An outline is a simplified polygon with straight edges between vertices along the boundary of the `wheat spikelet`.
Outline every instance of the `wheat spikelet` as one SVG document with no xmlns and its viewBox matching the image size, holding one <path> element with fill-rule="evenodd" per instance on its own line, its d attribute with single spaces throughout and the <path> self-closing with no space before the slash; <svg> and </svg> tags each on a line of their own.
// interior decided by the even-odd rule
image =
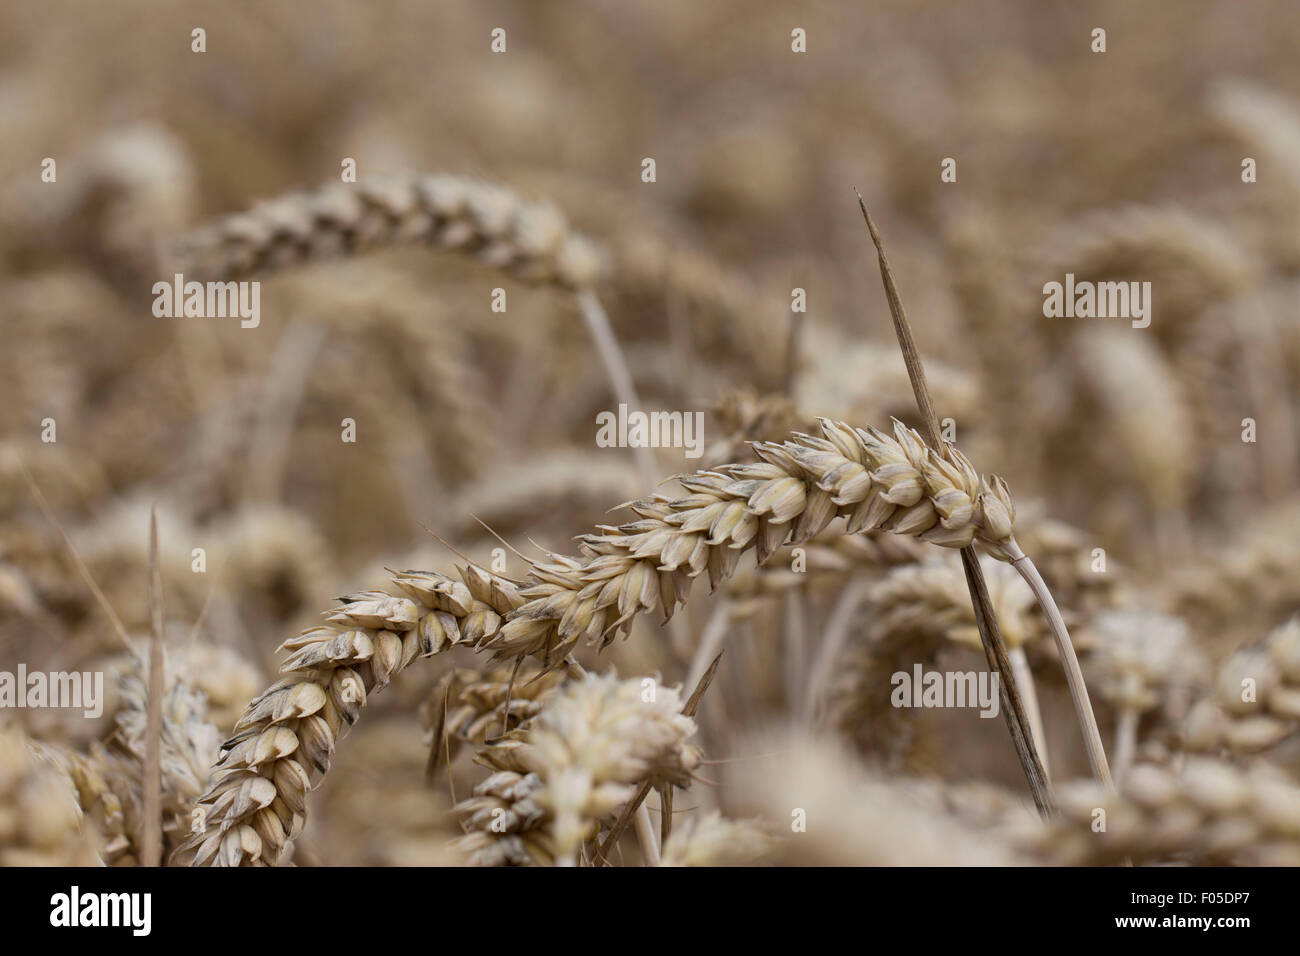
<svg viewBox="0 0 1300 956">
<path fill-rule="evenodd" d="M 893 438 L 877 430 L 854 430 L 845 424 L 823 421 L 824 438 L 801 436 L 781 444 L 756 444 L 757 464 L 724 466 L 680 479 L 688 494 L 678 499 L 663 493 L 631 504 L 639 520 L 583 537 L 582 558 L 555 556 L 548 563 L 534 563 L 530 584 L 520 592 L 527 602 L 513 612 L 492 644 L 499 660 L 530 654 L 551 662 L 563 659 L 581 639 L 606 643 L 629 630 L 632 618 L 641 611 L 658 608 L 666 619 L 684 599 L 693 578 L 707 570 L 714 588 L 732 574 L 741 553 L 753 547 L 760 563 L 789 540 L 799 544 L 821 531 L 838 516 L 847 517 L 846 533 L 883 529 L 956 549 L 981 539 L 997 556 L 1010 561 L 1020 553 L 1012 535 L 1014 510 L 1009 491 L 1002 479 L 982 480 L 961 453 L 949 447 L 946 459 L 926 447 L 919 435 L 896 422 Z"/>
<path fill-rule="evenodd" d="M 1085 782 L 1059 789 L 1060 818 L 1024 840 L 1028 850 L 1042 862 L 1054 865 L 1109 865 L 1171 861 L 1201 865 L 1257 865 L 1294 866 L 1300 864 L 1300 788 L 1279 772 L 1261 764 L 1245 770 L 1212 758 L 1190 757 L 1180 775 L 1150 763 L 1137 766 L 1130 773 L 1122 796 Z M 1099 810 L 1105 810 L 1105 830 L 1095 829 Z"/>
<path fill-rule="evenodd" d="M 441 249 L 465 251 L 531 281 L 552 282 L 571 289 L 589 288 L 601 275 L 601 256 L 592 243 L 570 230 L 562 214 L 549 203 L 528 204 L 503 187 L 449 175 L 401 176 L 368 179 L 356 184 L 329 184 L 316 190 L 267 201 L 188 236 L 179 243 L 176 251 L 181 269 L 225 279 L 346 255 L 393 243 L 422 241 Z"/>
<path fill-rule="evenodd" d="M 459 844 L 474 864 L 541 862 L 573 863 L 581 846 L 595 835 L 598 825 L 632 797 L 636 784 L 646 781 L 656 788 L 671 786 L 687 787 L 700 758 L 697 749 L 685 741 L 695 732 L 695 721 L 681 713 L 683 702 L 676 689 L 654 685 L 649 700 L 644 680 L 622 680 L 611 674 L 590 675 L 562 686 L 533 720 L 509 740 L 480 752 L 480 760 L 497 771 L 475 789 L 474 796 L 457 807 L 472 830 Z"/>
<path fill-rule="evenodd" d="M 454 759 L 460 742 L 483 746 L 492 738 L 504 736 L 538 714 L 561 680 L 561 675 L 555 672 L 544 673 L 539 666 L 523 663 L 518 666 L 503 666 L 481 670 L 458 668 L 445 674 L 421 708 L 422 723 L 431 733 L 431 770 L 444 759 L 448 762 Z"/>
<path fill-rule="evenodd" d="M 0 866 L 89 866 L 98 864 L 99 836 L 91 825 L 85 823 L 79 809 L 74 785 L 67 772 L 53 759 L 46 758 L 30 747 L 22 731 L 16 726 L 0 723 Z"/>
</svg>

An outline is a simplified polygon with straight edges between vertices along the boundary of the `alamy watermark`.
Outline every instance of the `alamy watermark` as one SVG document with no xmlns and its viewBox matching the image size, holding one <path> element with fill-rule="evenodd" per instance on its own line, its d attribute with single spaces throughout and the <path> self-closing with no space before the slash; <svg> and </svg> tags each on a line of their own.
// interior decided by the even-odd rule
<svg viewBox="0 0 1300 956">
<path fill-rule="evenodd" d="M 703 452 L 704 441 L 703 434 L 704 412 L 659 411 L 649 412 L 629 411 L 627 404 L 619 404 L 617 414 L 605 410 L 596 415 L 597 432 L 596 441 L 597 447 L 683 448 L 685 457 L 689 459 L 699 458 Z"/>
<path fill-rule="evenodd" d="M 130 927 L 134 936 L 148 936 L 151 931 L 151 892 L 82 893 L 78 885 L 73 885 L 68 893 L 57 893 L 51 896 L 50 926 L 62 928 L 97 927 Z"/>
<path fill-rule="evenodd" d="M 1075 281 L 1074 273 L 1066 273 L 1065 282 L 1048 281 L 1043 287 L 1044 300 L 1043 314 L 1047 317 L 1112 318 L 1129 318 L 1133 328 L 1145 328 L 1150 325 L 1152 301 L 1151 282 L 1107 282 Z"/>
<path fill-rule="evenodd" d="M 184 317 L 215 318 L 238 317 L 242 328 L 256 328 L 260 323 L 260 281 L 211 281 L 204 283 L 196 281 L 185 281 L 183 274 L 176 273 L 172 282 L 162 281 L 154 283 L 151 290 L 155 296 L 152 310 L 155 317 L 166 318 Z"/>
<path fill-rule="evenodd" d="M 904 671 L 895 672 L 891 677 L 891 705 L 896 708 L 980 708 L 980 718 L 992 718 L 998 716 L 1000 703 L 998 675 L 994 672 L 924 671 L 920 663 L 915 663 L 911 673 Z"/>
<path fill-rule="evenodd" d="M 28 671 L 25 664 L 19 664 L 16 672 L 0 671 L 0 708 L 66 708 L 81 709 L 86 718 L 95 719 L 102 715 L 104 701 L 103 690 L 104 672 L 52 672 Z"/>
</svg>

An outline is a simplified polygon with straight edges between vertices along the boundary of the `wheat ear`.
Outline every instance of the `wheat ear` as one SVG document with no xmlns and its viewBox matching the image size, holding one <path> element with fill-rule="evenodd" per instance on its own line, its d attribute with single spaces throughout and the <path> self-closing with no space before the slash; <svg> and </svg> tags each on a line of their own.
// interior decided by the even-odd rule
<svg viewBox="0 0 1300 956">
<path fill-rule="evenodd" d="M 604 256 L 594 242 L 570 229 L 562 213 L 550 203 L 529 203 L 504 187 L 448 175 L 395 175 L 353 184 L 339 183 L 261 203 L 245 213 L 230 216 L 181 239 L 170 253 L 178 267 L 227 279 L 356 253 L 396 243 L 425 242 L 439 249 L 462 251 L 529 281 L 555 285 L 574 292 L 581 313 L 618 401 L 634 409 L 642 406 L 608 318 L 593 290 L 605 267 Z M 644 481 L 657 477 L 653 457 L 647 449 L 635 450 Z"/>
<path fill-rule="evenodd" d="M 541 862 L 575 866 L 579 849 L 597 832 L 599 822 L 633 799 L 638 781 L 654 787 L 687 786 L 700 758 L 697 749 L 685 741 L 695 732 L 695 722 L 684 714 L 677 689 L 657 685 L 648 699 L 641 679 L 620 680 L 612 675 L 590 675 L 562 686 L 532 721 L 505 741 L 481 751 L 478 759 L 495 771 L 457 810 L 466 816 L 471 831 L 459 844 L 477 864 Z"/>
<path fill-rule="evenodd" d="M 659 494 L 631 505 L 640 520 L 583 537 L 582 557 L 559 557 L 535 566 L 525 588 L 473 566 L 461 569 L 463 583 L 433 572 L 402 572 L 394 576 L 400 597 L 378 590 L 350 596 L 319 625 L 284 643 L 291 654 L 282 667 L 282 679 L 250 703 L 212 773 L 212 784 L 197 805 L 196 834 L 178 851 L 177 861 L 230 865 L 279 862 L 304 823 L 306 791 L 328 768 L 339 734 L 356 720 L 368 694 L 382 688 L 417 655 L 432 655 L 455 643 L 487 644 L 501 661 L 533 654 L 550 667 L 560 666 L 580 639 L 611 641 L 642 610 L 659 608 L 667 618 L 685 598 L 692 579 L 707 570 L 715 587 L 732 573 L 742 552 L 755 547 L 762 561 L 788 540 L 803 541 L 843 515 L 848 533 L 879 528 L 956 548 L 978 539 L 1004 560 L 1018 551 L 1013 537 L 1014 505 L 1002 479 L 983 480 L 958 451 L 943 459 L 927 448 L 917 434 L 896 421 L 893 435 L 825 421 L 822 438 L 801 435 L 781 444 L 756 444 L 759 463 L 727 466 L 680 479 L 689 493 L 681 499 Z"/>
<path fill-rule="evenodd" d="M 179 239 L 172 251 L 177 265 L 194 273 L 230 278 L 353 254 L 396 243 L 425 242 L 437 248 L 466 252 L 530 281 L 553 283 L 574 290 L 591 287 L 602 273 L 602 256 L 593 242 L 573 232 L 558 209 L 549 203 L 529 203 L 502 187 L 450 175 L 407 175 L 368 179 L 355 184 L 333 184 L 263 202 L 245 212 L 229 216 Z"/>
</svg>

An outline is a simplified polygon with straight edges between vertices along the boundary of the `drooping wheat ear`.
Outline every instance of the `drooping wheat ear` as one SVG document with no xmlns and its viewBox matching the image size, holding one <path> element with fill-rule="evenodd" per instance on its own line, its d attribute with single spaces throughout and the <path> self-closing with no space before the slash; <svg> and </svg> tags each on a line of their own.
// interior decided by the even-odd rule
<svg viewBox="0 0 1300 956">
<path fill-rule="evenodd" d="M 1122 796 L 1085 782 L 1060 790 L 1060 817 L 1028 838 L 1028 846 L 1041 862 L 1057 865 L 1110 865 L 1174 861 L 1202 865 L 1300 866 L 1300 788 L 1280 771 L 1260 763 L 1246 770 L 1212 758 L 1191 757 L 1180 775 L 1150 763 L 1132 768 Z M 1105 810 L 1105 830 L 1098 828 L 1099 810 Z"/>
<path fill-rule="evenodd" d="M 1114 772 L 1120 782 L 1136 755 L 1139 723 L 1143 715 L 1160 705 L 1171 723 L 1178 725 L 1186 717 L 1197 676 L 1204 671 L 1205 659 L 1192 644 L 1186 625 L 1181 619 L 1149 611 L 1109 610 L 1098 613 L 1090 622 L 1090 678 L 1097 683 L 1100 695 L 1114 708 L 1117 715 Z"/>
<path fill-rule="evenodd" d="M 0 724 L 0 866 L 92 866 L 98 864 L 99 836 L 92 825 L 81 816 L 72 780 L 55 759 L 48 758 L 30 747 L 22 731 L 15 725 Z"/>
<path fill-rule="evenodd" d="M 715 811 L 703 817 L 691 817 L 675 829 L 664 845 L 659 865 L 665 867 L 735 866 L 752 865 L 771 851 L 773 839 L 754 822 L 725 819 Z"/>
<path fill-rule="evenodd" d="M 756 443 L 757 464 L 723 466 L 679 479 L 689 494 L 676 498 L 662 493 L 630 504 L 638 520 L 582 537 L 581 558 L 558 556 L 533 566 L 530 583 L 520 592 L 526 602 L 511 614 L 492 643 L 498 660 L 532 654 L 552 663 L 563 659 L 581 639 L 606 643 L 629 630 L 635 614 L 657 607 L 666 620 L 685 598 L 693 579 L 707 570 L 713 588 L 731 575 L 742 553 L 753 546 L 761 563 L 788 541 L 803 542 L 824 529 L 838 516 L 847 518 L 846 533 L 880 529 L 920 538 L 947 547 L 963 547 L 978 538 L 997 556 L 1010 562 L 1020 554 L 1013 537 L 1014 504 L 1002 479 L 983 480 L 961 453 L 949 448 L 947 459 L 928 449 L 917 434 L 896 421 L 892 438 L 876 429 L 860 430 L 842 423 L 822 421 L 823 439 L 800 435 L 781 444 Z"/>
<path fill-rule="evenodd" d="M 926 562 L 896 567 L 867 588 L 865 603 L 870 611 L 866 640 L 848 658 L 831 707 L 842 733 L 872 752 L 882 749 L 891 757 L 899 757 L 898 749 L 917 731 L 906 715 L 890 705 L 890 675 L 919 663 L 932 662 L 949 641 L 980 651 L 981 644 L 961 562 L 934 558 Z M 980 559 L 992 604 L 1005 640 L 1014 675 L 1022 693 L 1037 748 L 1046 770 L 1048 765 L 1045 735 L 1025 646 L 1044 635 L 1038 618 L 1033 613 L 1035 599 L 1013 568 L 987 557 Z M 897 732 L 882 731 L 882 727 L 897 728 Z"/>
<path fill-rule="evenodd" d="M 966 595 L 964 576 L 959 562 L 940 557 L 918 564 L 901 566 L 890 571 L 869 593 L 872 610 L 874 639 L 890 643 L 893 635 L 915 636 L 918 631 L 930 631 L 946 639 L 977 649 L 981 647 L 973 610 Z M 1035 606 L 1034 595 L 1010 566 L 985 558 L 981 563 L 988 582 L 988 590 L 1008 647 L 1016 649 L 1041 636 L 1043 631 L 1033 611 Z"/>
<path fill-rule="evenodd" d="M 1234 754 L 1254 754 L 1276 746 L 1300 728 L 1300 618 L 1295 618 L 1273 632 L 1259 645 L 1237 652 L 1222 665 L 1217 675 L 1212 696 L 1197 702 L 1188 718 L 1185 743 L 1189 749 L 1202 752 L 1227 751 Z"/>
<path fill-rule="evenodd" d="M 1126 205 L 1093 211 L 1075 221 L 1057 227 L 1034 251 L 1034 275 L 1074 273 L 1077 279 L 1110 278 L 1109 272 L 1123 268 L 1122 278 L 1139 275 L 1160 280 L 1156 285 L 1160 314 L 1197 313 L 1211 300 L 1229 296 L 1249 285 L 1257 268 L 1232 232 L 1211 218 L 1174 206 Z M 1161 332 L 1175 336 L 1186 330 L 1166 320 Z"/>
<path fill-rule="evenodd" d="M 506 741 L 481 751 L 479 760 L 496 771 L 457 810 L 466 816 L 471 831 L 459 844 L 475 864 L 540 862 L 574 866 L 581 846 L 596 834 L 600 822 L 610 817 L 635 794 L 637 784 L 646 781 L 656 788 L 688 786 L 701 758 L 697 749 L 686 741 L 695 731 L 695 721 L 681 713 L 683 703 L 677 689 L 638 679 L 619 680 L 615 675 L 589 675 L 563 685 L 532 721 Z"/>
<path fill-rule="evenodd" d="M 443 676 L 421 708 L 422 723 L 430 733 L 429 774 L 434 773 L 441 764 L 454 759 L 461 743 L 471 743 L 482 747 L 493 738 L 503 737 L 538 714 L 563 678 L 559 672 L 544 673 L 538 664 L 519 663 L 484 669 L 458 668 Z"/>
<path fill-rule="evenodd" d="M 178 267 L 185 271 L 227 279 L 365 251 L 394 243 L 424 241 L 440 249 L 464 251 L 530 281 L 554 283 L 577 291 L 594 285 L 602 271 L 602 255 L 591 241 L 571 231 L 562 213 L 549 203 L 529 203 L 500 186 L 448 175 L 407 176 L 374 178 L 354 184 L 333 184 L 263 202 L 247 212 L 229 216 L 180 240 L 175 250 Z"/>
<path fill-rule="evenodd" d="M 100 824 L 107 841 L 103 856 L 109 865 L 140 865 L 146 824 L 144 809 L 148 683 L 148 663 L 139 657 L 127 659 L 118 676 L 119 705 L 114 717 L 114 731 L 104 745 L 95 744 L 88 755 L 69 755 L 68 770 L 77 786 L 82 809 Z M 165 665 L 165 689 L 162 697 L 160 755 L 161 777 L 161 832 L 159 838 L 164 854 L 177 848 L 189 835 L 193 803 L 207 787 L 209 769 L 216 760 L 220 738 L 217 727 L 207 719 L 207 697 L 193 685 L 185 662 L 169 658 Z"/>
<path fill-rule="evenodd" d="M 193 836 L 176 852 L 174 861 L 194 865 L 275 865 L 304 825 L 307 791 L 328 770 L 339 736 L 356 721 L 369 695 L 383 688 L 417 656 L 430 656 L 459 643 L 477 644 L 495 634 L 503 614 L 521 602 L 512 583 L 472 566 L 460 569 L 462 582 L 434 572 L 407 571 L 394 573 L 396 595 L 376 590 L 343 597 L 341 606 L 326 614 L 324 622 L 285 642 L 281 648 L 292 652 L 281 668 L 282 678 L 250 702 L 212 771 L 212 783 L 196 805 Z"/>
</svg>

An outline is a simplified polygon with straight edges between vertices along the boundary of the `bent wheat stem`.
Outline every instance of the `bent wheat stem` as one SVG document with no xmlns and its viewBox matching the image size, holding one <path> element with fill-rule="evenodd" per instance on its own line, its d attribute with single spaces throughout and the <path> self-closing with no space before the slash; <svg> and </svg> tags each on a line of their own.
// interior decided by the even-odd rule
<svg viewBox="0 0 1300 956">
<path fill-rule="evenodd" d="M 1088 692 L 1068 630 L 1054 599 L 1031 559 L 1022 553 L 1011 562 L 1033 591 L 1043 612 L 1047 619 L 1060 655 L 1077 718 L 1079 722 L 1093 775 L 1097 781 L 1112 791 L 1114 787 L 1104 748 L 1090 702 Z"/>
</svg>

